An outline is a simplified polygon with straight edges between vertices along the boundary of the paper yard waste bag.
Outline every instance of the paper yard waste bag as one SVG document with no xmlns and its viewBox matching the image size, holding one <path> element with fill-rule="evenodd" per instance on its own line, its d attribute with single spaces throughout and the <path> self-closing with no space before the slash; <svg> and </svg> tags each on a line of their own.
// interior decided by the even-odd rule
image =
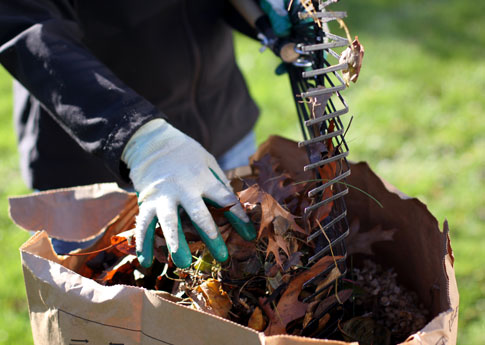
<svg viewBox="0 0 485 345">
<path fill-rule="evenodd" d="M 47 235 L 76 241 L 92 238 L 104 232 L 103 238 L 86 252 L 106 247 L 110 242 L 110 236 L 133 227 L 134 217 L 138 211 L 135 195 L 124 192 L 111 183 L 38 193 L 10 199 L 11 218 L 20 226 L 27 230 L 39 231 L 20 248 L 33 335 L 35 344 L 174 344 L 178 345 L 255 344 L 279 345 L 316 344 L 350 344 L 342 341 L 316 339 L 285 335 L 267 337 L 261 333 L 227 320 L 177 304 L 177 298 L 169 294 L 125 285 L 103 286 L 76 273 L 84 266 L 85 256 L 56 256 Z M 361 224 L 359 231 L 366 231 L 380 224 L 385 228 L 398 228 L 393 240 L 374 244 L 375 261 L 395 268 L 401 283 L 415 290 L 430 313 L 430 322 L 421 330 L 408 338 L 404 344 L 423 344 L 436 345 L 456 343 L 458 306 L 458 294 L 447 227 L 441 232 L 435 219 L 419 200 L 408 198 L 378 178 L 365 163 L 352 165 L 352 175 L 346 182 L 367 192 L 379 200 L 385 207 L 380 207 L 365 195 L 352 189 L 347 199 L 349 223 L 357 216 Z"/>
</svg>

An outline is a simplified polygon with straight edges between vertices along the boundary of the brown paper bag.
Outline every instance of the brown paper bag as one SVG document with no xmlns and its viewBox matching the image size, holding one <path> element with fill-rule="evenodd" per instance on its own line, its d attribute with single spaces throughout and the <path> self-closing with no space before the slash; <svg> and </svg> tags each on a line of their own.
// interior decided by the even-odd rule
<svg viewBox="0 0 485 345">
<path fill-rule="evenodd" d="M 137 210 L 136 196 L 119 189 L 112 183 L 38 193 L 10 199 L 11 218 L 24 229 L 39 231 L 20 248 L 33 335 L 35 344 L 163 344 L 191 345 L 204 344 L 256 344 L 279 345 L 318 344 L 350 344 L 345 342 L 284 335 L 267 337 L 251 329 L 221 318 L 177 304 L 175 296 L 130 286 L 103 286 L 78 274 L 86 259 L 81 256 L 56 256 L 47 236 L 71 240 L 89 239 L 105 231 L 101 240 L 87 251 L 105 247 L 109 244 L 111 235 L 132 228 Z M 456 344 L 458 305 L 458 294 L 453 266 L 453 257 L 449 243 L 447 225 L 440 231 L 436 220 L 420 201 L 408 198 L 380 180 L 363 162 L 352 166 L 352 174 L 347 182 L 373 195 L 384 205 L 383 209 L 365 195 L 352 189 L 347 199 L 349 221 L 358 216 L 361 224 L 360 231 L 365 231 L 380 223 L 385 228 L 398 228 L 394 241 L 374 244 L 375 261 L 395 268 L 402 283 L 416 291 L 433 318 L 423 329 L 408 338 L 405 344 Z"/>
</svg>

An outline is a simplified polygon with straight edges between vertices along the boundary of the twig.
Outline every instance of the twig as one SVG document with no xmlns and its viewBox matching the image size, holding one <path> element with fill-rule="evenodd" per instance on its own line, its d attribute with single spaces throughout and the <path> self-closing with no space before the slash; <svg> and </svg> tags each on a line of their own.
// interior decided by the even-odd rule
<svg viewBox="0 0 485 345">
<path fill-rule="evenodd" d="M 337 22 L 341 25 L 339 26 L 344 29 L 346 34 L 349 45 L 350 45 L 352 41 L 350 33 L 348 28 L 344 21 L 340 18 L 336 18 Z"/>
<path fill-rule="evenodd" d="M 127 241 L 127 239 L 125 238 L 118 243 L 109 245 L 110 246 L 101 249 L 89 252 L 79 253 L 69 253 L 63 254 L 61 255 L 74 256 L 84 256 L 99 253 L 107 250 L 117 246 Z"/>
<path fill-rule="evenodd" d="M 318 219 L 315 219 L 321 230 L 323 234 L 327 240 L 328 241 L 331 254 L 334 261 L 335 266 L 338 270 L 338 265 L 333 251 L 333 247 L 331 242 L 329 238 L 323 228 Z M 335 296 L 340 305 L 344 303 L 340 300 L 338 293 L 338 279 L 336 279 L 335 282 Z"/>
<path fill-rule="evenodd" d="M 327 240 L 329 244 L 330 251 L 332 256 L 332 258 L 334 261 L 335 267 L 338 267 L 338 265 L 334 255 L 332 243 L 326 233 L 318 219 L 317 218 L 315 219 L 321 230 L 321 231 Z"/>
</svg>

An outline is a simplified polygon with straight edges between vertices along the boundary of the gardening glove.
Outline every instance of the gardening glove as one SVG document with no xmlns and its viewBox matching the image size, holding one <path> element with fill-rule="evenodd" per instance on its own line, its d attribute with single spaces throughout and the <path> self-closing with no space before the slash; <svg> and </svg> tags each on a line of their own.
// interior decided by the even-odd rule
<svg viewBox="0 0 485 345">
<path fill-rule="evenodd" d="M 224 215 L 242 237 L 249 241 L 256 237 L 255 229 L 232 190 L 229 182 L 213 157 L 197 142 L 172 126 L 162 119 L 155 119 L 142 126 L 131 138 L 123 151 L 122 159 L 130 169 L 130 177 L 136 190 L 139 194 L 139 214 L 136 219 L 135 233 L 136 237 L 136 251 L 140 264 L 144 267 L 150 267 L 153 260 L 153 249 L 155 229 L 157 218 L 166 241 L 169 253 L 175 265 L 182 268 L 189 267 L 192 261 L 191 253 L 183 232 L 180 217 L 180 209 L 183 208 L 190 218 L 197 231 L 215 259 L 222 262 L 228 259 L 228 250 L 205 203 L 217 207 L 233 205 Z"/>
<path fill-rule="evenodd" d="M 279 37 L 284 37 L 290 35 L 292 25 L 288 13 L 287 8 L 290 2 L 283 0 L 260 0 L 260 6 L 263 11 L 269 18 L 274 34 Z"/>
<path fill-rule="evenodd" d="M 296 45 L 290 39 L 292 25 L 289 14 L 287 9 L 289 4 L 289 0 L 260 0 L 260 6 L 265 15 L 259 18 L 256 22 L 256 26 L 263 36 L 263 45 L 267 46 L 278 56 L 283 60 L 283 63 L 278 66 L 275 72 L 278 76 L 286 72 L 285 63 L 291 63 L 295 61 L 299 58 L 299 54 L 295 50 Z M 294 0 L 296 7 L 297 0 Z"/>
</svg>

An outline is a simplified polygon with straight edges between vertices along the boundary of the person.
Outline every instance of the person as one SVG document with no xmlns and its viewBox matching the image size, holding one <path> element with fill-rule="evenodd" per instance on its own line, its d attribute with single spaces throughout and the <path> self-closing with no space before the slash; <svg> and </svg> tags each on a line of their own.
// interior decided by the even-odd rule
<svg viewBox="0 0 485 345">
<path fill-rule="evenodd" d="M 231 24 L 253 37 L 257 34 L 225 0 L 180 0 L 168 1 L 148 0 L 141 3 L 125 0 L 0 0 L 0 62 L 15 79 L 14 118 L 23 177 L 29 187 L 42 190 L 105 182 L 116 182 L 122 187 L 132 186 L 139 193 L 140 211 L 136 219 L 137 252 L 141 265 L 150 266 L 152 258 L 154 222 L 158 219 L 174 263 L 182 268 L 190 265 L 191 256 L 181 228 L 179 208 L 183 208 L 199 231 L 215 258 L 223 262 L 227 257 L 227 250 L 205 203 L 221 206 L 233 205 L 227 215 L 233 225 L 246 240 L 255 238 L 255 230 L 233 192 L 222 170 L 246 164 L 255 147 L 252 129 L 258 116 L 258 109 L 250 94 L 235 60 Z"/>
</svg>

